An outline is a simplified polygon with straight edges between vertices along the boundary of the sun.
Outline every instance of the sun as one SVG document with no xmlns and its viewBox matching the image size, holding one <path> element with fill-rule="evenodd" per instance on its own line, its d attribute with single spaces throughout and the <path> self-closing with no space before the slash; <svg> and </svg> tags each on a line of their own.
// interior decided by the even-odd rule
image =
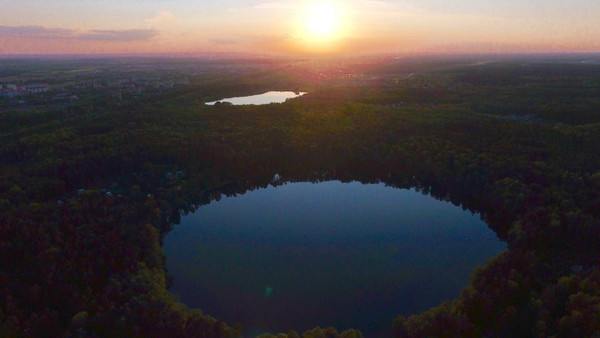
<svg viewBox="0 0 600 338">
<path fill-rule="evenodd" d="M 312 4 L 308 10 L 306 21 L 306 27 L 310 36 L 314 39 L 323 40 L 334 38 L 338 31 L 338 19 L 339 11 L 332 3 L 324 2 Z"/>
<path fill-rule="evenodd" d="M 354 11 L 348 3 L 340 0 L 305 0 L 304 4 L 299 6 L 300 9 L 295 20 L 294 46 L 297 51 L 315 54 L 321 54 L 334 53 L 341 50 L 346 42 L 353 33 Z"/>
</svg>

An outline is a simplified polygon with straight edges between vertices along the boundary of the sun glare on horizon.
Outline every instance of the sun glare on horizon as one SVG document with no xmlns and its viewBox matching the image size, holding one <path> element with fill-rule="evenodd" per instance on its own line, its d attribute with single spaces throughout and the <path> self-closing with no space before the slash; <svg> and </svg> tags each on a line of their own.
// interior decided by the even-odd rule
<svg viewBox="0 0 600 338">
<path fill-rule="evenodd" d="M 319 2 L 311 4 L 307 11 L 305 25 L 308 34 L 307 38 L 313 40 L 322 41 L 331 40 L 337 37 L 340 33 L 340 18 L 341 10 L 342 9 L 330 2 Z"/>
<path fill-rule="evenodd" d="M 334 31 L 336 27 L 337 19 L 335 8 L 331 4 L 327 3 L 320 3 L 312 6 L 310 9 L 307 21 L 307 26 L 312 35 L 316 37 L 323 38 L 330 37 Z"/>
</svg>

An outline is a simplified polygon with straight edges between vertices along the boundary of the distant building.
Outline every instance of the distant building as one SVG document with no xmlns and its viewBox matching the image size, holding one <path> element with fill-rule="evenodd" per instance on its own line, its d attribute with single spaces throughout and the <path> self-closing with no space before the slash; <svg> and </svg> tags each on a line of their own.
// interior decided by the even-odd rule
<svg viewBox="0 0 600 338">
<path fill-rule="evenodd" d="M 75 95 L 71 95 L 70 93 L 66 92 L 52 96 L 52 100 L 57 101 L 68 101 L 66 100 L 74 101 L 78 99 L 79 98 Z"/>
<path fill-rule="evenodd" d="M 129 84 L 129 80 L 124 78 L 120 78 L 112 81 L 107 84 L 108 87 L 113 88 L 119 88 L 125 86 L 128 82 Z"/>
<path fill-rule="evenodd" d="M 189 80 L 187 79 L 180 79 L 173 82 L 174 87 L 175 86 L 180 86 L 187 85 L 189 84 Z"/>
<path fill-rule="evenodd" d="M 34 84 L 30 85 L 27 85 L 24 87 L 24 91 L 28 94 L 35 94 L 44 93 L 48 91 L 48 85 L 46 84 Z"/>
<path fill-rule="evenodd" d="M 169 89 L 173 88 L 174 84 L 174 83 L 169 81 L 165 81 L 160 83 L 160 87 Z"/>
</svg>

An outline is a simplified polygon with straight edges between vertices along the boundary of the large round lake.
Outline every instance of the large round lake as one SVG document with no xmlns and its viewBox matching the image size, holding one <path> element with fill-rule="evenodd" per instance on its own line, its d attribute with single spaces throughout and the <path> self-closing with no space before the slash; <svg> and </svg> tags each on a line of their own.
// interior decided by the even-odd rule
<svg viewBox="0 0 600 338">
<path fill-rule="evenodd" d="M 236 197 L 228 197 L 201 207 L 194 213 L 184 217 L 164 240 L 168 272 L 173 278 L 171 289 L 183 302 L 230 324 L 241 323 L 245 336 L 267 332 L 287 332 L 292 329 L 302 332 L 315 327 L 358 328 L 367 336 L 391 335 L 391 324 L 394 316 L 418 313 L 458 295 L 467 284 L 472 271 L 506 247 L 477 215 L 451 204 L 413 190 L 398 189 L 379 184 L 345 183 L 332 181 L 321 183 L 293 183 L 252 191 Z"/>
</svg>

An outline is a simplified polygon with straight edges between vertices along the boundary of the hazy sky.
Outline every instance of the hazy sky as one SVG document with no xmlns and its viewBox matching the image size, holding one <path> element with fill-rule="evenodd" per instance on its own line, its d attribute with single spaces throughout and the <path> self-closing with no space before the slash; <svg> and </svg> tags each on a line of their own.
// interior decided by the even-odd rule
<svg viewBox="0 0 600 338">
<path fill-rule="evenodd" d="M 26 53 L 145 53 L 249 52 L 268 53 L 353 53 L 376 52 L 518 52 L 581 51 L 600 52 L 600 0 L 407 0 L 401 1 L 367 0 L 329 1 L 307 0 L 294 1 L 280 0 L 229 0 L 211 1 L 187 0 L 0 0 L 0 54 Z M 323 33 L 315 33 L 314 25 L 332 28 Z M 327 13 L 314 15 L 323 8 L 328 8 Z"/>
</svg>

